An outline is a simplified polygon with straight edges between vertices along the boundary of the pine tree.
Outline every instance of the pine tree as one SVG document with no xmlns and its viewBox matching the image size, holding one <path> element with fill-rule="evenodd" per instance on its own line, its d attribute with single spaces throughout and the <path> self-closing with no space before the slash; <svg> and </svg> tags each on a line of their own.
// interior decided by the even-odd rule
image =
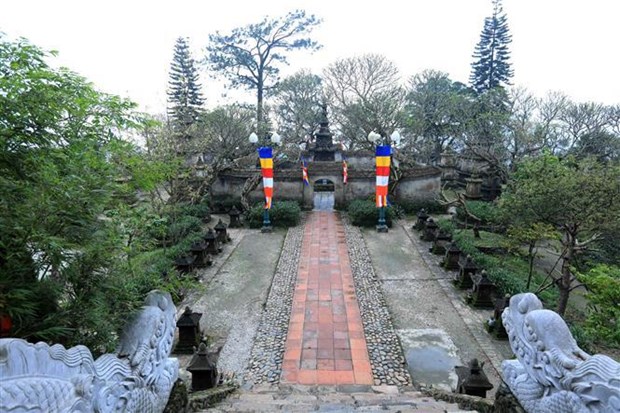
<svg viewBox="0 0 620 413">
<path fill-rule="evenodd" d="M 485 18 L 484 27 L 481 33 L 480 40 L 475 49 L 473 56 L 472 71 L 470 77 L 470 82 L 472 86 L 477 92 L 481 93 L 485 91 L 506 85 L 510 85 L 510 80 L 514 74 L 509 61 L 511 55 L 507 45 L 512 41 L 507 22 L 507 18 L 502 9 L 501 0 L 493 0 L 493 16 Z"/>
<path fill-rule="evenodd" d="M 169 106 L 168 111 L 174 126 L 186 129 L 196 121 L 201 111 L 201 107 L 204 102 L 200 89 L 199 78 L 194 60 L 191 56 L 187 39 L 179 37 L 174 47 L 174 54 L 170 69 L 170 75 L 168 95 Z"/>
</svg>

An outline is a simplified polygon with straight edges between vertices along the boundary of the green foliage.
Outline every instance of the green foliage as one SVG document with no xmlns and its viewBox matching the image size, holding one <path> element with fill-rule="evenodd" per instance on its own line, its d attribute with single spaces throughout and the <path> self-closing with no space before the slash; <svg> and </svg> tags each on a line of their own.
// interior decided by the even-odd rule
<svg viewBox="0 0 620 413">
<path fill-rule="evenodd" d="M 173 60 L 171 64 L 168 96 L 169 106 L 169 113 L 175 126 L 185 129 L 190 125 L 197 121 L 204 101 L 200 88 L 198 72 L 193 59 L 189 50 L 188 40 L 184 38 L 180 37 L 175 42 Z"/>
<path fill-rule="evenodd" d="M 322 98 L 321 78 L 307 70 L 302 70 L 280 81 L 274 91 L 275 102 L 275 111 L 278 121 L 278 126 L 283 136 L 296 137 L 312 136 L 317 129 L 322 115 L 322 110 L 321 106 Z"/>
<path fill-rule="evenodd" d="M 601 264 L 590 269 L 587 273 L 579 275 L 579 280 L 586 284 L 588 291 L 586 295 L 589 303 L 588 314 L 585 324 L 585 329 L 591 336 L 609 345 L 620 345 L 620 267 Z"/>
<path fill-rule="evenodd" d="M 440 155 L 445 149 L 452 148 L 454 142 L 458 136 L 462 135 L 466 124 L 465 119 L 469 105 L 469 91 L 461 83 L 452 81 L 446 73 L 431 70 L 427 70 L 414 76 L 410 81 L 409 89 L 406 100 L 407 128 L 420 141 L 416 141 L 416 149 L 419 153 L 420 161 L 431 164 L 439 161 Z"/>
<path fill-rule="evenodd" d="M 590 331 L 585 328 L 580 324 L 576 323 L 569 323 L 569 328 L 571 333 L 573 337 L 576 341 L 579 347 L 586 352 L 592 354 L 597 352 L 594 346 L 594 339 L 590 333 Z"/>
<path fill-rule="evenodd" d="M 502 224 L 502 211 L 494 203 L 482 201 L 466 201 L 466 205 L 469 212 L 480 219 L 482 225 L 487 225 Z M 467 220 L 472 221 L 468 217 L 463 207 L 460 205 L 457 209 L 457 216 L 463 221 Z"/>
<path fill-rule="evenodd" d="M 211 218 L 210 213 L 210 209 L 209 204 L 205 202 L 203 202 L 196 204 L 188 204 L 181 207 L 184 214 L 200 219 L 203 222 L 209 222 Z"/>
<path fill-rule="evenodd" d="M 285 16 L 276 18 L 264 18 L 261 22 L 233 29 L 230 34 L 222 34 L 218 32 L 209 36 L 206 60 L 209 67 L 214 73 L 227 79 L 233 87 L 241 86 L 257 92 L 257 123 L 259 130 L 259 135 L 267 131 L 263 130 L 263 98 L 265 91 L 273 87 L 279 80 L 280 65 L 288 64 L 288 53 L 297 50 L 317 50 L 321 47 L 317 42 L 305 36 L 322 21 L 313 15 L 307 16 L 304 10 L 298 10 L 289 13 Z"/>
<path fill-rule="evenodd" d="M 364 227 L 372 227 L 376 226 L 379 218 L 379 210 L 376 206 L 375 202 L 368 200 L 354 200 L 349 203 L 347 210 L 348 217 L 353 225 Z M 386 215 L 386 223 L 390 228 L 392 225 L 392 221 L 395 216 L 395 212 L 393 208 L 389 207 L 385 209 Z"/>
<path fill-rule="evenodd" d="M 400 200 L 395 203 L 399 206 L 408 214 L 414 214 L 418 212 L 423 208 L 430 214 L 442 214 L 446 213 L 446 209 L 445 205 L 442 205 L 438 200 L 434 199 L 416 199 L 412 200 Z"/>
<path fill-rule="evenodd" d="M 526 284 L 529 271 L 528 263 L 521 257 L 503 253 L 499 255 L 495 255 L 484 253 L 478 247 L 496 247 L 505 244 L 505 236 L 484 231 L 480 231 L 481 239 L 475 238 L 471 230 L 458 230 L 452 234 L 454 240 L 465 255 L 471 255 L 478 268 L 486 270 L 489 277 L 497 286 L 501 295 L 506 294 L 515 294 L 527 291 Z M 557 299 L 557 292 L 552 290 L 538 296 L 548 305 L 552 305 Z M 545 277 L 541 274 L 534 272 L 533 277 L 535 288 L 539 285 Z"/>
<path fill-rule="evenodd" d="M 296 226 L 300 222 L 301 216 L 301 209 L 298 203 L 294 201 L 274 201 L 269 211 L 269 215 L 272 226 L 276 227 L 285 228 Z M 264 204 L 260 203 L 252 207 L 246 214 L 246 220 L 251 228 L 262 228 L 264 208 Z"/>
<path fill-rule="evenodd" d="M 202 229 L 202 223 L 201 219 L 193 216 L 186 215 L 180 217 L 168 227 L 167 236 L 170 241 L 174 244 L 178 243 L 193 233 L 199 233 Z"/>
<path fill-rule="evenodd" d="M 441 218 L 441 219 L 436 220 L 436 222 L 440 230 L 450 234 L 454 234 L 456 230 L 456 228 L 452 220 L 450 219 L 445 218 Z"/>
<path fill-rule="evenodd" d="M 86 344 L 96 353 L 112 349 L 129 314 L 142 304 L 145 293 L 154 288 L 173 290 L 182 286 L 172 262 L 179 250 L 169 242 L 159 256 L 151 253 L 170 231 L 181 245 L 186 245 L 200 225 L 198 218 L 183 219 L 184 214 L 166 208 L 137 202 L 137 192 L 156 200 L 156 191 L 177 170 L 162 162 L 150 162 L 138 148 L 121 139 L 134 128 L 153 125 L 133 112 L 133 103 L 100 92 L 82 78 L 65 69 L 53 69 L 46 64 L 47 54 L 24 40 L 10 42 L 0 35 L 0 158 L 0 311 L 10 314 L 15 324 L 11 335 L 33 341 L 44 340 L 69 345 Z M 161 277 L 165 270 L 169 277 Z"/>
<path fill-rule="evenodd" d="M 474 89 L 480 93 L 500 86 L 509 85 L 512 77 L 514 73 L 509 62 L 510 56 L 508 45 L 512 40 L 507 23 L 507 18 L 502 9 L 501 0 L 493 0 L 493 4 L 494 8 L 492 16 L 485 18 L 483 29 L 480 36 L 480 40 L 475 49 L 473 56 L 475 60 L 472 64 L 472 72 L 470 77 L 470 81 Z"/>
<path fill-rule="evenodd" d="M 239 211 L 243 211 L 240 198 L 230 195 L 225 195 L 223 196 L 212 197 L 211 202 L 212 207 L 214 212 L 219 213 L 228 213 L 233 206 L 236 206 Z"/>
<path fill-rule="evenodd" d="M 616 227 L 620 213 L 620 166 L 612 164 L 601 164 L 591 159 L 576 160 L 571 157 L 561 159 L 547 154 L 520 164 L 513 178 L 500 200 L 500 206 L 512 219 L 513 226 L 528 227 L 535 223 L 545 224 L 558 229 L 562 234 L 560 239 L 563 249 L 561 278 L 554 284 L 559 288 L 560 296 L 557 312 L 562 315 L 566 309 L 570 292 L 575 280 L 574 271 L 584 252 L 588 250 L 592 240 L 597 238 L 604 229 Z"/>
</svg>

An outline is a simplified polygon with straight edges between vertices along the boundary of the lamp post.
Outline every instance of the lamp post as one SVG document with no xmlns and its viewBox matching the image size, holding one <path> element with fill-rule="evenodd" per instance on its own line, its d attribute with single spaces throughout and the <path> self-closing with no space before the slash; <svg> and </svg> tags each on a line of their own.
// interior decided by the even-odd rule
<svg viewBox="0 0 620 413">
<path fill-rule="evenodd" d="M 377 232 L 386 233 L 388 232 L 385 216 L 385 209 L 387 205 L 387 195 L 390 170 L 391 150 L 390 141 L 398 145 L 401 139 L 401 135 L 398 131 L 394 131 L 389 138 L 383 137 L 372 130 L 368 135 L 368 140 L 374 143 L 376 147 L 376 204 L 379 209 L 379 218 L 376 226 Z"/>
<path fill-rule="evenodd" d="M 270 143 L 278 145 L 281 143 L 281 136 L 275 132 L 273 134 L 265 136 L 264 141 L 258 149 L 260 159 L 263 182 L 263 187 L 266 201 L 263 216 L 263 225 L 261 229 L 261 233 L 268 233 L 272 231 L 271 221 L 269 215 L 269 210 L 271 206 L 273 194 L 273 164 L 272 149 Z M 256 133 L 252 132 L 249 137 L 250 144 L 258 144 L 259 139 Z"/>
</svg>

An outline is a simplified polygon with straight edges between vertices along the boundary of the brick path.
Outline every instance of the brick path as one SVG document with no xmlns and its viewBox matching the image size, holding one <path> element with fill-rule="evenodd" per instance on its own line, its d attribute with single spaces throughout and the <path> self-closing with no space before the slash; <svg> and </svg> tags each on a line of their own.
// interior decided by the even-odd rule
<svg viewBox="0 0 620 413">
<path fill-rule="evenodd" d="M 373 378 L 350 266 L 343 225 L 334 212 L 315 211 L 310 213 L 306 222 L 298 273 L 282 369 L 282 382 L 287 383 L 312 384 L 372 384 Z"/>
</svg>

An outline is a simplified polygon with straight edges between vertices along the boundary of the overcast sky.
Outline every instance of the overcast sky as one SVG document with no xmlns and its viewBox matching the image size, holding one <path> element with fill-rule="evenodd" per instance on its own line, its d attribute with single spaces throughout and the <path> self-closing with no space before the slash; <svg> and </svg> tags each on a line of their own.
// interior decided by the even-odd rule
<svg viewBox="0 0 620 413">
<path fill-rule="evenodd" d="M 279 16 L 300 7 L 324 20 L 312 35 L 324 45 L 322 50 L 311 55 L 304 51 L 290 56 L 291 66 L 284 70 L 284 75 L 308 67 L 317 74 L 327 65 L 337 59 L 367 53 L 381 53 L 396 63 L 405 79 L 425 69 L 447 71 L 453 80 L 468 82 L 473 50 L 479 38 L 484 18 L 492 13 L 491 0 L 392 0 L 370 1 L 320 0 L 172 0 L 168 1 L 122 0 L 0 0 L 0 30 L 12 37 L 23 36 L 38 46 L 59 51 L 58 63 L 84 75 L 101 90 L 130 98 L 140 104 L 143 110 L 157 112 L 165 110 L 168 73 L 175 39 L 180 36 L 189 36 L 194 56 L 198 60 L 202 57 L 209 33 L 219 30 L 224 33 L 233 28 L 260 21 L 264 15 Z M 561 90 L 577 101 L 594 101 L 609 104 L 620 103 L 620 55 L 620 0 L 503 0 L 513 41 L 511 46 L 515 85 L 526 87 L 539 96 L 550 90 Z M 209 106 L 232 102 L 233 96 L 224 96 L 223 81 L 209 78 L 205 70 L 201 74 Z"/>
</svg>

